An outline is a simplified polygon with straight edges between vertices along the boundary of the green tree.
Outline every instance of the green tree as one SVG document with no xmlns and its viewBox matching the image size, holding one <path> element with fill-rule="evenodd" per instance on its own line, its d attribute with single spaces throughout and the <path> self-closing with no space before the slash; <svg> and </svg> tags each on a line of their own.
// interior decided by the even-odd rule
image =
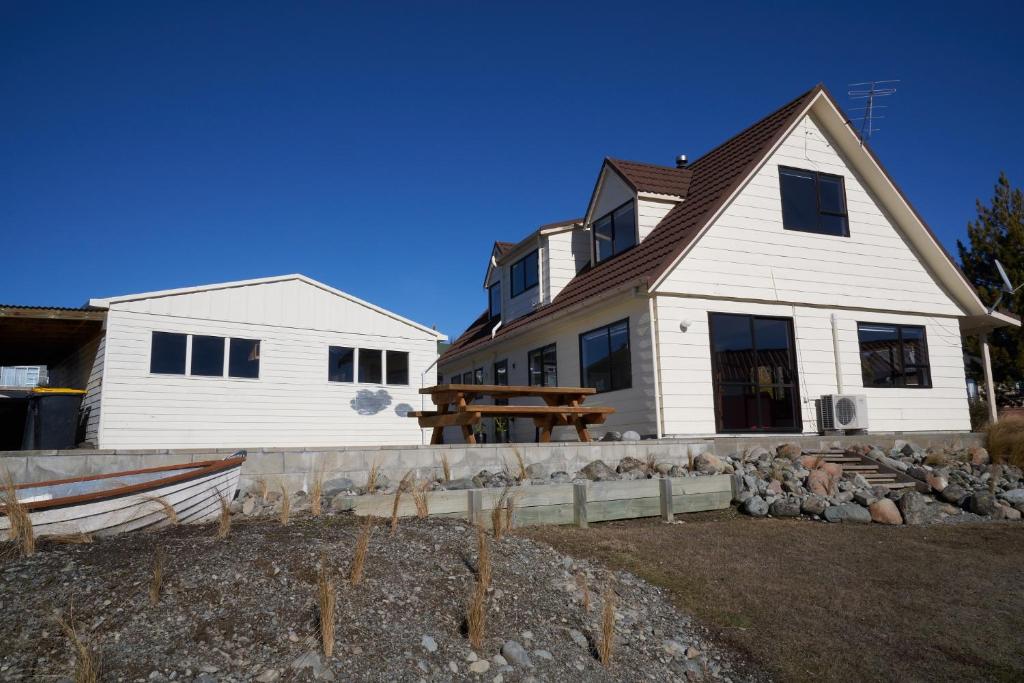
<svg viewBox="0 0 1024 683">
<path fill-rule="evenodd" d="M 1005 174 L 1001 172 L 989 205 L 976 201 L 978 217 L 967 225 L 968 246 L 958 240 L 957 247 L 964 272 L 974 285 L 982 301 L 989 306 L 996 301 L 1003 286 L 994 262 L 997 258 L 1004 267 L 1014 286 L 1024 283 L 1024 192 L 1019 188 L 1013 188 Z M 994 331 L 991 336 L 993 372 L 996 382 L 1024 380 L 1024 336 L 1018 327 L 1003 327 Z M 999 308 L 1020 316 L 1024 310 L 1024 288 L 1011 297 L 1005 296 Z M 968 344 L 968 351 L 977 355 L 977 341 L 971 338 Z"/>
</svg>

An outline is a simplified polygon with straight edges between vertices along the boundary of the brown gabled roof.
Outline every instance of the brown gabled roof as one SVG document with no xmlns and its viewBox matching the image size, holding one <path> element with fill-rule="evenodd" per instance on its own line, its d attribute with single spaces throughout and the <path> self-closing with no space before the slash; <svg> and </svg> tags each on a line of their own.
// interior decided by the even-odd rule
<svg viewBox="0 0 1024 683">
<path fill-rule="evenodd" d="M 670 195 L 678 197 L 686 197 L 692 176 L 692 170 L 688 168 L 669 167 L 646 163 L 606 158 L 606 163 L 613 168 L 630 184 L 634 191 Z"/>
<path fill-rule="evenodd" d="M 503 256 L 510 251 L 515 247 L 517 243 L 511 242 L 505 242 L 497 241 L 494 243 L 494 247 L 497 252 L 497 256 L 499 257 Z"/>
<path fill-rule="evenodd" d="M 823 87 L 818 85 L 708 152 L 687 168 L 689 178 L 684 201 L 673 207 L 646 239 L 628 252 L 580 272 L 568 283 L 551 303 L 500 327 L 495 336 L 499 337 L 600 296 L 613 294 L 635 285 L 648 285 L 673 264 L 732 193 L 752 171 Z M 485 313 L 472 324 L 451 346 L 441 358 L 442 363 L 489 342 L 494 324 Z M 648 169 L 667 168 L 645 165 Z"/>
</svg>

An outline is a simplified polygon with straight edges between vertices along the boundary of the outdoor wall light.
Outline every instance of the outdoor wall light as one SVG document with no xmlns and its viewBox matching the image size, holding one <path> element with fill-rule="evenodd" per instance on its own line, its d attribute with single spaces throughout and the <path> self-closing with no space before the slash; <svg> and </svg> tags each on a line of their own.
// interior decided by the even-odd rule
<svg viewBox="0 0 1024 683">
<path fill-rule="evenodd" d="M 681 321 L 679 326 L 681 331 L 685 333 L 692 324 L 692 321 L 688 320 Z"/>
</svg>

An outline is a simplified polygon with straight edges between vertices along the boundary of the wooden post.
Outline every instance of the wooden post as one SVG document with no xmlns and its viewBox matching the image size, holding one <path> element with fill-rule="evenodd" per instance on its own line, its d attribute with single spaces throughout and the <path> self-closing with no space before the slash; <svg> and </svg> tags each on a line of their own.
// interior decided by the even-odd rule
<svg viewBox="0 0 1024 683">
<path fill-rule="evenodd" d="M 583 482 L 574 483 L 573 494 L 574 524 L 579 528 L 588 528 L 587 511 L 586 507 L 587 497 L 587 484 Z"/>
<path fill-rule="evenodd" d="M 664 522 L 674 522 L 672 483 L 670 477 L 662 477 L 659 481 L 660 507 L 661 517 Z"/>
<path fill-rule="evenodd" d="M 995 386 L 992 372 L 990 346 L 987 333 L 981 333 L 980 337 L 983 365 L 983 372 L 985 384 L 990 423 L 995 424 L 998 420 L 998 409 L 996 403 Z"/>
<path fill-rule="evenodd" d="M 468 511 L 470 524 L 477 525 L 482 523 L 482 491 L 470 489 L 468 491 Z"/>
</svg>

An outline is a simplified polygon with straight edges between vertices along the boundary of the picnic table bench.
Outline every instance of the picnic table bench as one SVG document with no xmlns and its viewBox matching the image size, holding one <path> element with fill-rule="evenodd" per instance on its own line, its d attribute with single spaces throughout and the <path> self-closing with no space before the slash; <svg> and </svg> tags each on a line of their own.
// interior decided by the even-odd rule
<svg viewBox="0 0 1024 683">
<path fill-rule="evenodd" d="M 418 390 L 422 394 L 429 395 L 438 409 L 434 411 L 409 411 L 406 416 L 418 418 L 420 427 L 433 428 L 431 444 L 441 444 L 444 426 L 459 426 L 467 444 L 477 443 L 471 427 L 486 417 L 527 417 L 532 419 L 540 431 L 540 442 L 550 442 L 551 430 L 556 426 L 574 426 L 582 442 L 591 442 L 587 424 L 602 424 L 615 408 L 582 405 L 587 397 L 597 392 L 594 388 L 453 384 L 442 384 Z M 484 397 L 503 399 L 531 397 L 542 399 L 546 405 L 496 405 L 473 403 Z"/>
</svg>

